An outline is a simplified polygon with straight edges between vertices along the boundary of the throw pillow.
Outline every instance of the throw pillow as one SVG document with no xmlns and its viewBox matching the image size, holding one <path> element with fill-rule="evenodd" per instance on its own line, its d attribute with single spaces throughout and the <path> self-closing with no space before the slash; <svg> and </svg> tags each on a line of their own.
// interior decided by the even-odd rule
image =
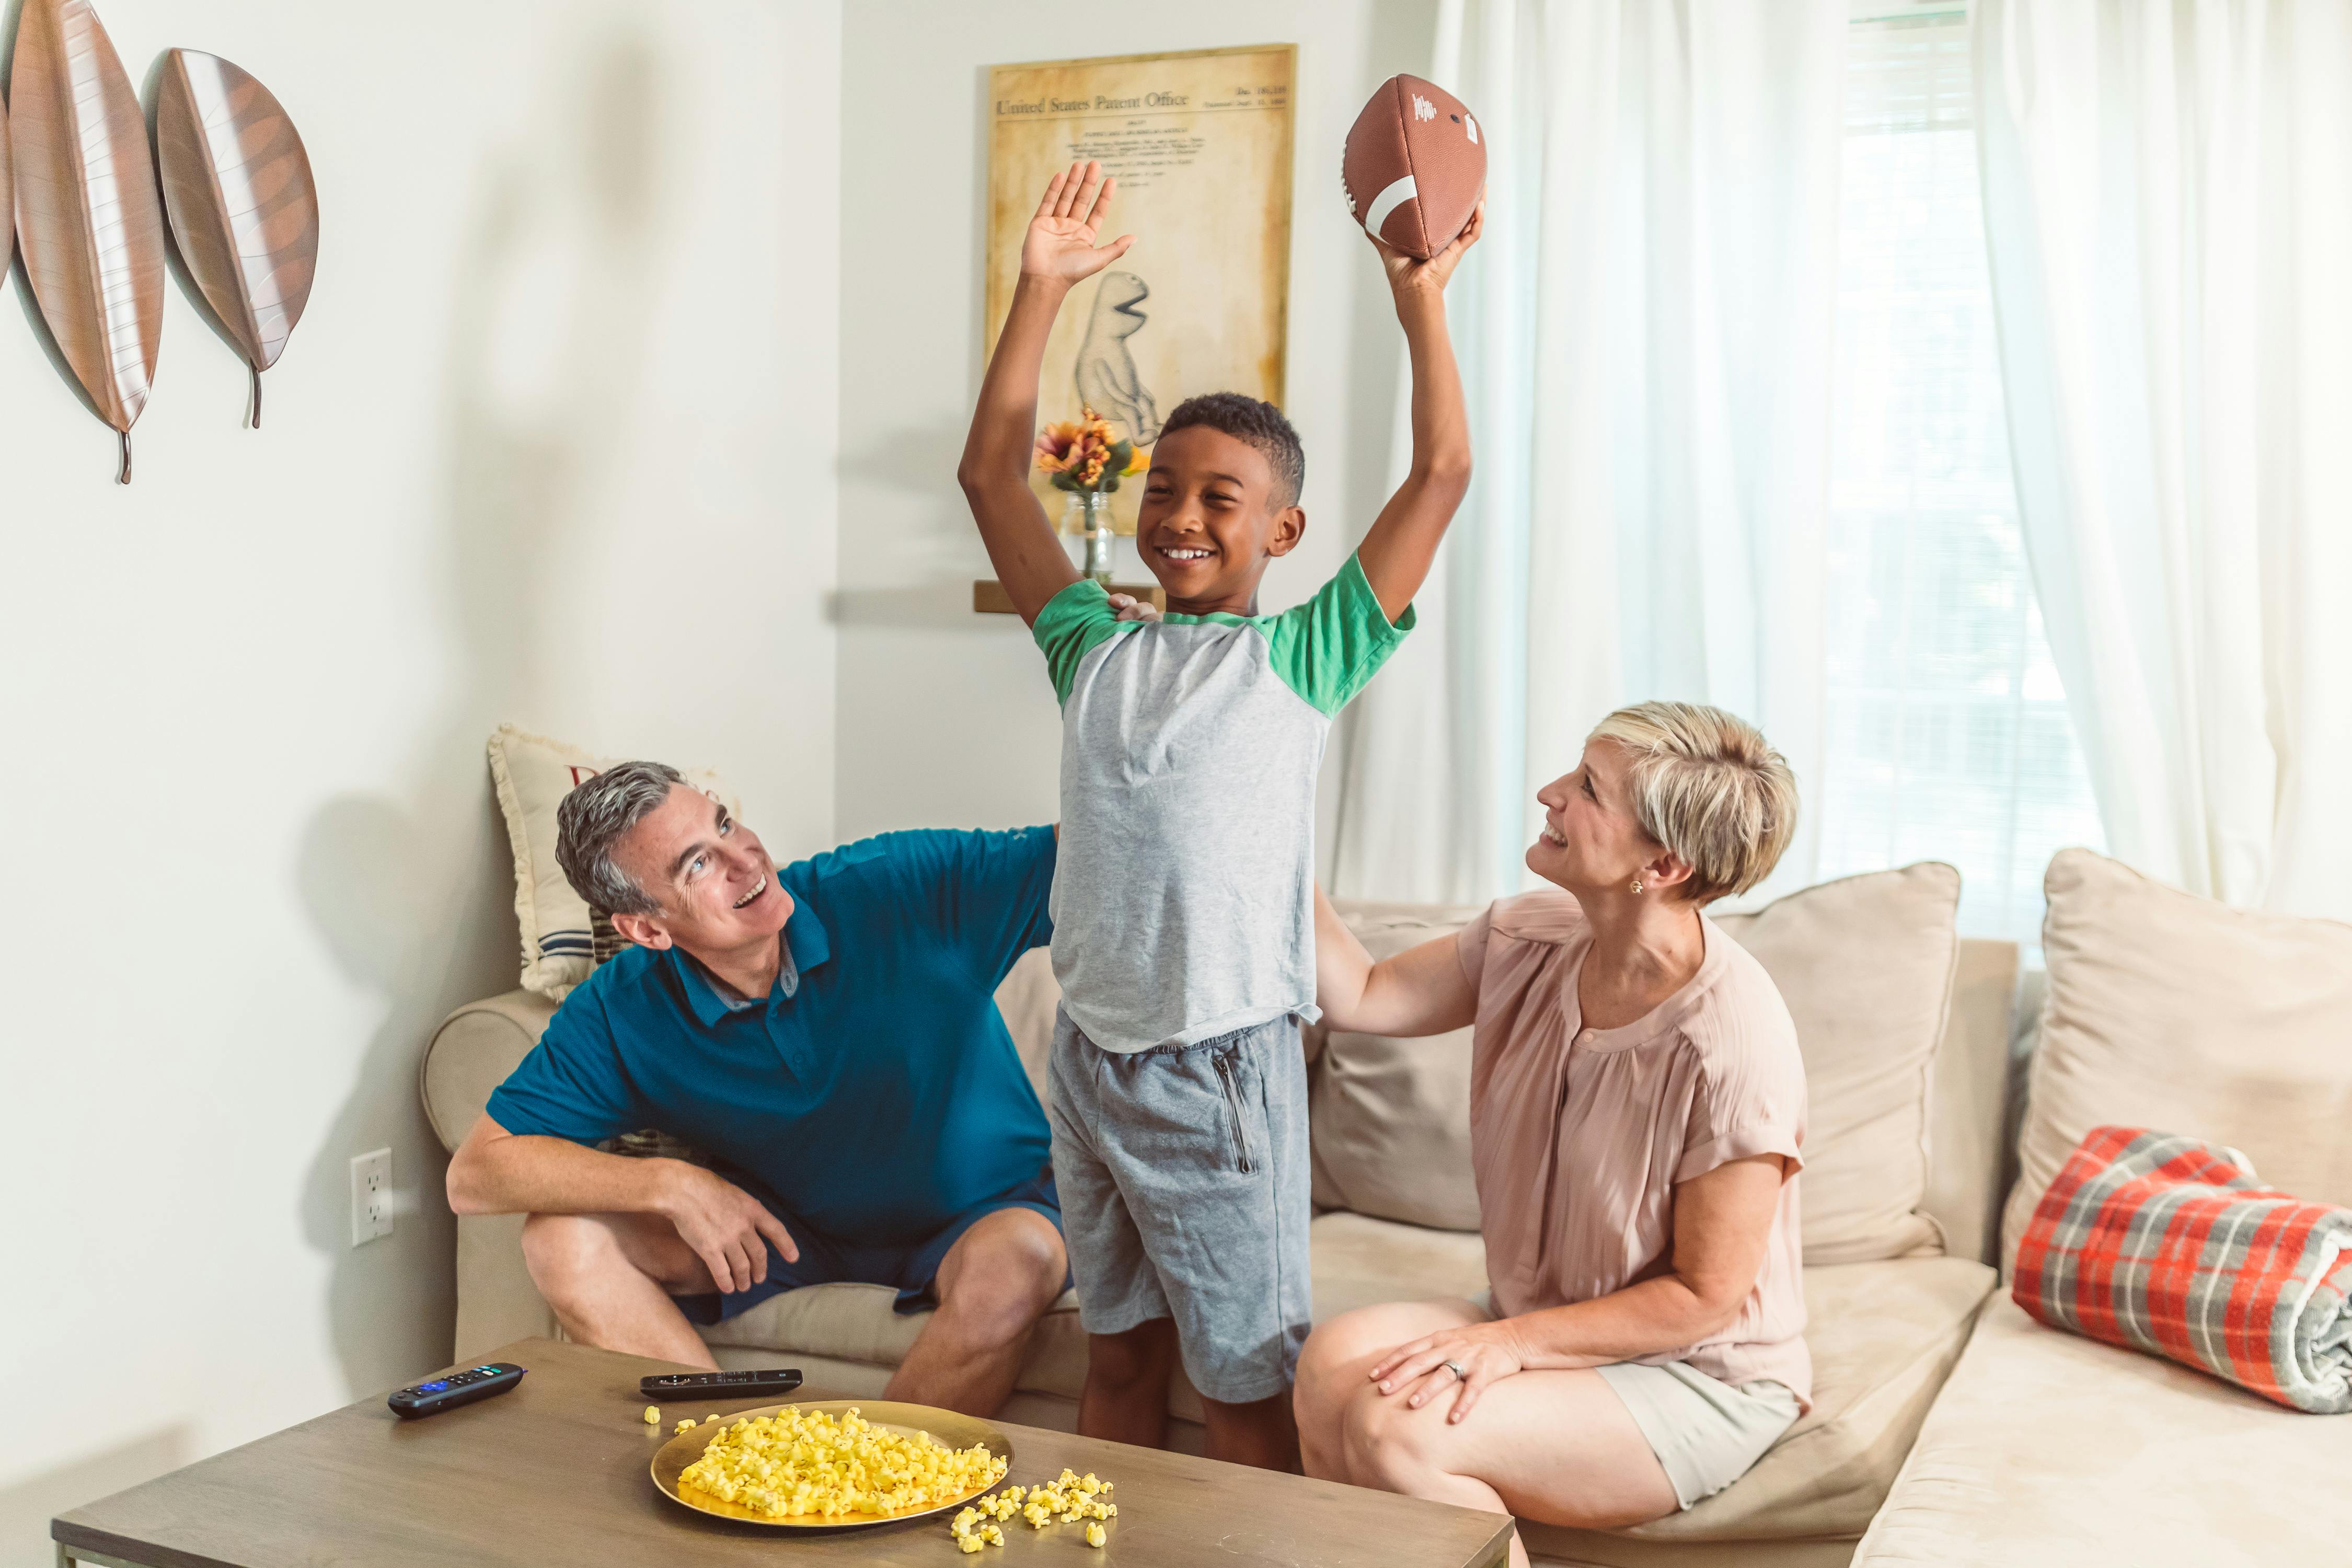
<svg viewBox="0 0 2352 1568">
<path fill-rule="evenodd" d="M 1471 1029 L 1431 1037 L 1402 1038 L 1318 1027 L 1307 1030 L 1310 1056 L 1310 1150 L 1316 1205 L 1437 1229 L 1475 1232 L 1479 1226 L 1479 1209 L 1468 1150 Z M 1349 903 L 1337 906 L 1376 962 L 1439 937 L 1453 938 L 1479 909 Z"/>
<path fill-rule="evenodd" d="M 2260 1183 L 2243 1154 L 2197 1140 L 2128 1127 L 2100 1127 L 2074 1151 L 2039 1204 L 2020 1246 L 2012 1295 L 2020 1307 L 2048 1326 L 2165 1358 L 2206 1372 L 2293 1408 L 2316 1414 L 2352 1413 L 2352 1209 L 2302 1200 Z"/>
<path fill-rule="evenodd" d="M 555 858 L 558 805 L 578 784 L 622 759 L 597 757 L 564 742 L 525 732 L 509 724 L 499 726 L 488 742 L 489 767 L 509 834 L 516 880 L 516 909 L 520 934 L 523 988 L 558 1003 L 620 943 L 608 921 L 593 911 L 568 883 Z M 740 813 L 738 797 L 707 770 L 681 770 L 691 785 L 712 793 Z"/>
<path fill-rule="evenodd" d="M 2161 884 L 2099 854 L 2072 848 L 2054 857 L 2045 875 L 2048 994 L 2030 1075 L 2018 1178 L 2004 1215 L 2004 1259 L 2011 1262 L 2035 1209 L 2074 1149 L 2099 1125 L 2158 1126 L 2244 1152 L 2271 1184 L 2312 1201 L 2352 1207 L 2352 924 L 2232 909 Z"/>
<path fill-rule="evenodd" d="M 1929 1089 L 1934 1057 L 1946 1027 L 1959 944 L 1956 923 L 1961 878 L 1949 865 L 1931 862 L 1833 880 L 1799 890 L 1750 913 L 1723 915 L 1716 922 L 1758 958 L 1774 981 L 1797 1026 L 1810 1097 L 1801 1201 L 1805 1263 L 1810 1266 L 1877 1260 L 1941 1250 L 1941 1232 L 1923 1210 L 1928 1182 Z"/>
</svg>

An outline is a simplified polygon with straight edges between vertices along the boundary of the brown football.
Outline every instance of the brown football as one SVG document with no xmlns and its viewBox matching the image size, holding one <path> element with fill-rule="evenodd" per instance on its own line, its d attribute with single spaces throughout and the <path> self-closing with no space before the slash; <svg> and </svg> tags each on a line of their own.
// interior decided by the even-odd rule
<svg viewBox="0 0 2352 1568">
<path fill-rule="evenodd" d="M 1372 95 L 1348 134 L 1343 150 L 1342 182 L 1350 214 L 1359 224 L 1396 249 L 1425 260 L 1453 242 L 1471 218 L 1486 179 L 1486 152 L 1483 129 L 1459 100 L 1436 85 L 1413 76 L 1399 75 L 1383 83 Z"/>
</svg>

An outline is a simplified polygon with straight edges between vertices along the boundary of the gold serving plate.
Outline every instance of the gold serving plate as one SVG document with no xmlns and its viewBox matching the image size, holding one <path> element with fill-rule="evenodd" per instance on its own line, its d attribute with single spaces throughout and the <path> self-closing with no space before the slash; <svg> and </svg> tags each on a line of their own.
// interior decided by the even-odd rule
<svg viewBox="0 0 2352 1568">
<path fill-rule="evenodd" d="M 772 1405 L 730 1413 L 719 1423 L 705 1422 L 667 1440 L 654 1456 L 650 1468 L 654 1483 L 667 1498 L 696 1511 L 758 1525 L 807 1531 L 835 1531 L 942 1514 L 954 1510 L 994 1489 L 982 1486 L 926 1508 L 880 1514 L 770 1516 L 680 1482 L 682 1471 L 699 1458 L 718 1433 L 740 1419 L 778 1415 L 791 1409 L 840 1417 L 854 1409 L 868 1423 L 906 1437 L 924 1432 L 945 1446 L 961 1450 L 979 1445 L 1007 1462 L 1008 1475 L 1013 1449 L 1005 1434 L 987 1422 L 940 1408 L 882 1400 L 836 1400 Z"/>
</svg>

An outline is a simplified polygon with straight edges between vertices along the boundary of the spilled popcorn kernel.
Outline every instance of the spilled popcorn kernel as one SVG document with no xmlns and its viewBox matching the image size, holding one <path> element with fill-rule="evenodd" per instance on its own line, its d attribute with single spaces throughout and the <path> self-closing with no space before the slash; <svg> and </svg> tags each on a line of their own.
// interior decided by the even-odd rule
<svg viewBox="0 0 2352 1568">
<path fill-rule="evenodd" d="M 1098 1549 L 1103 1548 L 1107 1542 L 1107 1533 L 1101 1523 L 1088 1523 L 1085 1533 L 1087 1544 L 1091 1547 Z"/>
<path fill-rule="evenodd" d="M 693 1429 L 697 1424 L 690 1418 L 682 1418 L 675 1425 L 674 1433 L 681 1435 Z"/>
<path fill-rule="evenodd" d="M 647 1426 L 658 1426 L 661 1419 L 659 1407 L 649 1405 L 644 1409 L 643 1419 Z"/>
</svg>

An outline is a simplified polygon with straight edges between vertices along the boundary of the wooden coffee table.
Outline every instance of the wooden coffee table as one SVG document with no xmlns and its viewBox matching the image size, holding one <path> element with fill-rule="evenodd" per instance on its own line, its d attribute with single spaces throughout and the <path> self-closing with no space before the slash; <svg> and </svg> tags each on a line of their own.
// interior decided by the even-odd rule
<svg viewBox="0 0 2352 1568">
<path fill-rule="evenodd" d="M 675 1419 L 730 1413 L 767 1400 L 665 1405 L 663 1428 L 646 1426 L 637 1378 L 675 1365 L 533 1338 L 478 1358 L 521 1363 L 529 1373 L 514 1393 L 416 1422 L 399 1422 L 378 1395 L 56 1518 L 51 1526 L 59 1561 L 156 1568 L 303 1568 L 322 1563 L 428 1568 L 474 1564 L 782 1564 L 853 1563 L 884 1568 L 1055 1561 L 1072 1567 L 1172 1568 L 1179 1563 L 1347 1565 L 1350 1568 L 1489 1568 L 1506 1559 L 1510 1521 L 1503 1516 L 1000 1422 L 1014 1447 L 1012 1481 L 1033 1484 L 1068 1468 L 1113 1479 L 1121 1510 L 1106 1549 L 1088 1549 L 1076 1527 L 1005 1527 L 1007 1544 L 971 1557 L 959 1552 L 940 1518 L 822 1535 L 793 1534 L 694 1514 L 657 1494 L 647 1470 Z"/>
</svg>

